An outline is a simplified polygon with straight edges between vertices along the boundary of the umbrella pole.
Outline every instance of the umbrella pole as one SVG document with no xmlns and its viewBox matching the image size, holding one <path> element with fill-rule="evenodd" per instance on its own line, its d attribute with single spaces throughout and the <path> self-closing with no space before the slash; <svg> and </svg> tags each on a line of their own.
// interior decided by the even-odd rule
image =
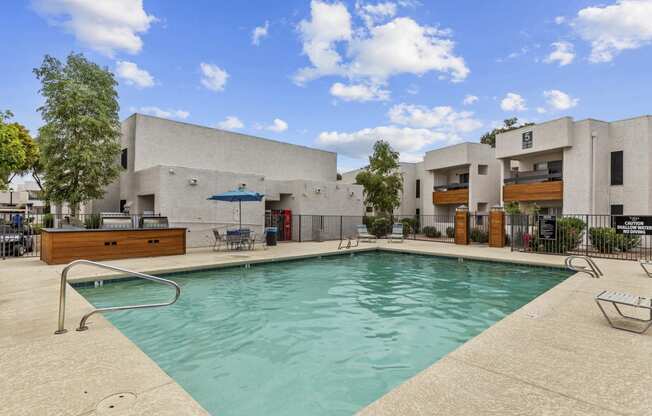
<svg viewBox="0 0 652 416">
<path fill-rule="evenodd" d="M 241 231 L 242 227 L 242 217 L 241 202 L 243 201 L 239 200 L 239 228 Z"/>
</svg>

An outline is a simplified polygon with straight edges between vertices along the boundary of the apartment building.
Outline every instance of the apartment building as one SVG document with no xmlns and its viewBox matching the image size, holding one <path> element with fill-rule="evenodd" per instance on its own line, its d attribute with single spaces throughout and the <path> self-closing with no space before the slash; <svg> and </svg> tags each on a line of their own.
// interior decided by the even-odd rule
<svg viewBox="0 0 652 416">
<path fill-rule="evenodd" d="M 36 182 L 32 181 L 11 185 L 8 190 L 0 193 L 0 212 L 10 213 L 19 212 L 25 215 L 37 215 L 42 214 L 45 207 L 45 202 L 42 198 L 42 191 Z"/>
<path fill-rule="evenodd" d="M 478 213 L 488 213 L 491 207 L 500 203 L 500 182 L 502 165 L 495 157 L 494 149 L 485 144 L 466 142 L 426 152 L 423 162 L 413 163 L 401 162 L 399 168 L 404 180 L 404 186 L 399 207 L 395 210 L 394 214 L 403 216 L 426 215 L 453 215 L 458 206 L 465 205 L 470 211 Z M 355 177 L 362 169 L 342 173 L 342 181 L 346 183 L 355 183 Z M 367 206 L 366 213 L 371 215 L 374 210 Z"/>
<path fill-rule="evenodd" d="M 337 182 L 337 157 L 335 153 L 217 129 L 138 114 L 133 114 L 122 123 L 122 152 L 120 162 L 123 170 L 118 181 L 107 188 L 105 198 L 91 202 L 92 212 L 160 213 L 168 217 L 171 225 L 189 228 L 188 246 L 206 245 L 212 234 L 212 228 L 238 223 L 238 205 L 206 200 L 209 196 L 244 186 L 249 190 L 265 194 L 263 202 L 248 202 L 242 204 L 243 225 L 258 230 L 262 228 L 266 210 L 291 210 L 293 215 L 360 215 L 363 209 L 363 193 L 362 186 Z"/>
<path fill-rule="evenodd" d="M 557 214 L 649 214 L 652 210 L 652 119 L 649 115 L 611 122 L 589 119 L 578 121 L 566 117 L 537 124 L 497 135 L 496 140 L 496 156 L 501 162 L 501 200 L 505 203 L 517 203 L 525 212 L 536 205 L 542 213 Z"/>
</svg>

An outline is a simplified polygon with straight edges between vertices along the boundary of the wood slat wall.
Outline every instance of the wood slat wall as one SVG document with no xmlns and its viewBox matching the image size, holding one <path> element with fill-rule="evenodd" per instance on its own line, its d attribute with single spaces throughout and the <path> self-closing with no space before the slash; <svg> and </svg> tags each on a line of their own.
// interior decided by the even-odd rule
<svg viewBox="0 0 652 416">
<path fill-rule="evenodd" d="M 468 204 L 469 197 L 468 196 L 468 188 L 461 189 L 457 189 L 445 191 L 437 191 L 433 192 L 433 203 L 438 205 L 459 204 Z"/>
<path fill-rule="evenodd" d="M 503 199 L 505 202 L 522 201 L 540 201 L 563 200 L 563 181 L 551 181 L 547 182 L 503 185 Z"/>
<path fill-rule="evenodd" d="M 48 264 L 63 264 L 77 259 L 104 260 L 186 254 L 186 229 L 180 228 L 171 228 L 169 229 L 142 230 L 88 231 L 64 232 L 54 232 L 42 231 L 41 246 L 41 259 Z"/>
<path fill-rule="evenodd" d="M 505 215 L 504 211 L 492 210 L 489 216 L 490 223 L 489 234 L 489 247 L 505 247 Z"/>
</svg>

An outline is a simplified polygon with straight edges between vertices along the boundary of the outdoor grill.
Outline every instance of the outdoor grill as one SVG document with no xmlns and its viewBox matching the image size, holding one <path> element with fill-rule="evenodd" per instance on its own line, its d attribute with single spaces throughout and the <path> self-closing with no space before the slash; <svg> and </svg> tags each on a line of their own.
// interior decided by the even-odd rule
<svg viewBox="0 0 652 416">
<path fill-rule="evenodd" d="M 129 229 L 133 228 L 132 220 L 130 216 L 102 215 L 101 217 L 100 226 L 101 229 L 114 229 L 112 230 L 121 229 Z"/>
<path fill-rule="evenodd" d="M 139 228 L 148 229 L 156 229 L 167 228 L 169 227 L 168 218 L 163 216 L 144 216 L 140 218 L 139 224 Z"/>
</svg>

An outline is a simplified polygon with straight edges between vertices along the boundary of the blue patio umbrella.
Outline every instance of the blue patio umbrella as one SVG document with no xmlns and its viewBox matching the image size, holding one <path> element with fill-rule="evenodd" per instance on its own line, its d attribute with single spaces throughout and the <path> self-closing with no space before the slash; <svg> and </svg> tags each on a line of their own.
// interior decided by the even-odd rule
<svg viewBox="0 0 652 416">
<path fill-rule="evenodd" d="M 241 189 L 229 191 L 211 196 L 212 197 L 206 198 L 209 200 L 224 201 L 229 202 L 239 202 L 239 227 L 241 230 L 242 218 L 242 213 L 241 206 L 242 202 L 256 202 L 261 201 L 264 195 L 257 192 L 252 192 L 248 191 L 243 188 L 239 188 Z"/>
</svg>

